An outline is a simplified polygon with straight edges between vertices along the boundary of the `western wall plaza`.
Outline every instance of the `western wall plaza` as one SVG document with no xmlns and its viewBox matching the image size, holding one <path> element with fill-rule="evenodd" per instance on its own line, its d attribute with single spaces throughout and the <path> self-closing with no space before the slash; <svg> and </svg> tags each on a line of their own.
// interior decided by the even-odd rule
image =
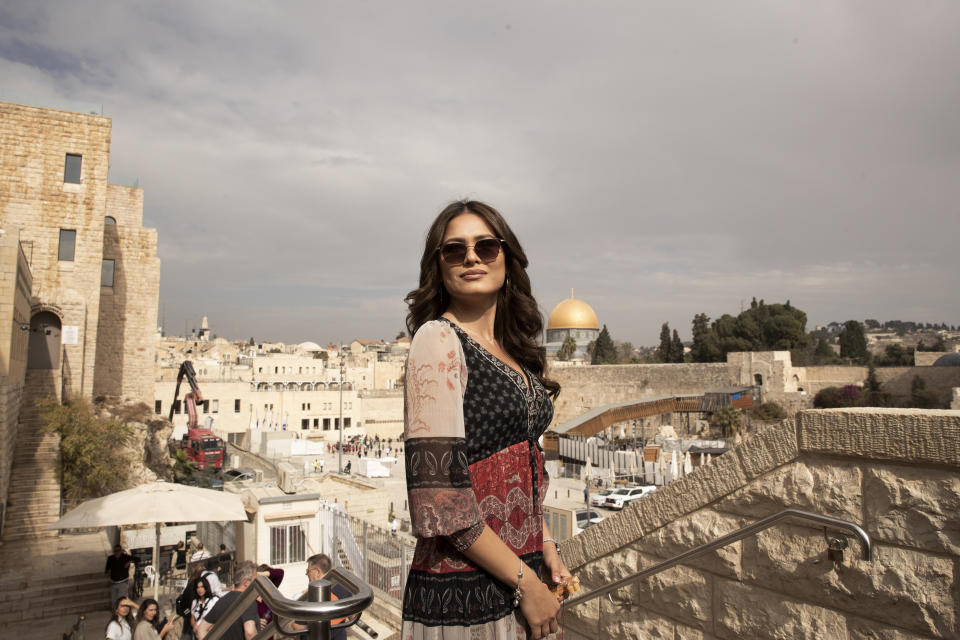
<svg viewBox="0 0 960 640">
<path fill-rule="evenodd" d="M 177 337 L 160 326 L 160 258 L 164 238 L 142 224 L 148 189 L 110 181 L 113 121 L 99 113 L 0 101 L 0 594 L 3 637 L 50 637 L 75 632 L 81 615 L 89 637 L 98 637 L 110 614 L 104 561 L 116 543 L 135 554 L 129 577 L 171 617 L 187 576 L 176 567 L 176 544 L 230 552 L 230 559 L 285 569 L 278 593 L 292 600 L 307 588 L 307 557 L 324 552 L 373 594 L 359 620 L 381 638 L 400 638 L 400 602 L 414 546 L 405 482 L 404 383 L 409 336 L 360 336 L 334 343 L 318 329 L 317 340 L 294 344 L 222 338 L 218 318 L 196 308 L 198 327 Z M 550 427 L 540 442 L 551 479 L 544 508 L 564 561 L 583 587 L 563 609 L 563 638 L 817 638 L 907 640 L 960 638 L 960 365 L 950 353 L 922 354 L 909 366 L 795 365 L 790 351 L 732 351 L 720 362 L 591 364 L 589 355 L 600 335 L 604 310 L 571 293 L 569 298 L 543 301 L 549 375 L 562 385 Z M 50 526 L 89 498 L 68 497 L 58 465 L 62 437 L 42 427 L 52 405 L 90 404 L 97 415 L 129 423 L 132 435 L 119 449 L 130 468 L 124 489 L 175 478 L 240 498 L 246 520 L 169 522 L 63 529 Z M 950 399 L 950 409 L 856 407 L 815 410 L 812 399 L 826 387 L 863 387 L 873 375 L 888 393 L 909 396 L 921 380 L 925 391 Z M 734 433 L 712 429 L 711 415 L 727 407 L 746 415 L 764 402 L 784 407 L 784 419 L 749 419 Z M 648 489 L 617 508 L 591 498 L 641 486 Z M 348 637 L 371 638 L 371 632 L 354 624 Z M 630 576 L 664 562 L 669 565 L 637 580 Z"/>
</svg>

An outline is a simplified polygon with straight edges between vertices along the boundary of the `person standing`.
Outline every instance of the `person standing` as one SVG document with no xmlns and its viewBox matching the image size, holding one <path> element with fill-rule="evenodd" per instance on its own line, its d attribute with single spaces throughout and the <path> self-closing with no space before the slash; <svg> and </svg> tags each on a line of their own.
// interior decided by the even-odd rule
<svg viewBox="0 0 960 640">
<path fill-rule="evenodd" d="M 441 212 L 429 229 L 420 264 L 419 287 L 408 294 L 407 330 L 412 337 L 406 368 L 404 441 L 407 449 L 407 485 L 412 523 L 417 544 L 403 599 L 403 638 L 445 637 L 444 628 L 450 636 L 500 639 L 543 638 L 558 630 L 559 602 L 540 578 L 541 570 L 555 583 L 570 576 L 544 521 L 543 503 L 548 481 L 539 439 L 553 418 L 552 401 L 561 387 L 545 375 L 546 355 L 539 342 L 543 321 L 531 292 L 526 256 L 512 231 L 497 210 L 477 201 L 454 202 Z M 449 460 L 448 464 L 428 464 L 423 460 Z"/>
<path fill-rule="evenodd" d="M 116 600 L 113 607 L 113 612 L 105 630 L 105 636 L 106 640 L 132 640 L 132 631 L 136 622 L 132 611 L 139 609 L 137 605 L 126 597 L 123 597 Z"/>
<path fill-rule="evenodd" d="M 110 581 L 110 602 L 114 603 L 121 599 L 128 596 L 129 588 L 129 572 L 130 566 L 133 561 L 133 557 L 124 551 L 122 545 L 118 544 L 114 546 L 112 555 L 107 558 L 104 572 L 109 575 Z"/>
<path fill-rule="evenodd" d="M 247 589 L 256 577 L 256 566 L 250 561 L 244 561 L 237 564 L 234 569 L 235 584 L 232 590 L 228 590 L 224 594 L 198 625 L 197 634 L 199 640 L 203 640 L 213 625 L 217 623 L 243 591 Z M 246 607 L 241 615 L 221 637 L 225 640 L 251 640 L 258 632 L 258 620 L 256 602 L 254 601 Z"/>
<path fill-rule="evenodd" d="M 206 559 L 211 557 L 211 554 L 205 549 L 203 544 L 201 541 L 197 541 L 196 546 L 196 550 L 191 557 L 190 562 L 195 562 Z"/>
<path fill-rule="evenodd" d="M 193 591 L 195 595 L 190 607 L 189 614 L 189 625 L 192 632 L 196 637 L 199 624 L 206 616 L 217 602 L 220 598 L 212 593 L 211 586 L 205 577 L 199 577 L 193 583 Z"/>
<path fill-rule="evenodd" d="M 308 580 L 312 582 L 323 579 L 328 572 L 332 569 L 332 562 L 329 556 L 323 553 L 308 557 L 306 573 Z M 350 597 L 351 593 L 345 588 L 338 584 L 331 584 L 331 601 L 343 598 Z M 330 640 L 347 640 L 346 629 L 331 629 L 330 636 Z M 305 629 L 308 627 L 301 622 L 296 622 L 291 626 L 296 629 Z M 331 625 L 341 622 L 346 619 L 344 618 L 330 620 Z M 305 598 L 306 590 L 300 597 L 301 600 Z"/>
<path fill-rule="evenodd" d="M 158 602 L 151 598 L 146 598 L 140 605 L 137 624 L 133 636 L 133 640 L 160 640 L 166 636 L 174 626 L 173 621 L 161 621 Z"/>
</svg>

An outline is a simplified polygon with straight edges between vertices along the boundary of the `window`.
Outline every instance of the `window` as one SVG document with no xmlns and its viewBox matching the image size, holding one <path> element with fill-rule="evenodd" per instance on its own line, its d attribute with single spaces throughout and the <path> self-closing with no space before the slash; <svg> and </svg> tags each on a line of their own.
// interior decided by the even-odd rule
<svg viewBox="0 0 960 640">
<path fill-rule="evenodd" d="M 65 158 L 64 179 L 63 178 L 64 183 L 80 184 L 81 180 L 82 155 L 78 154 L 71 154 L 67 153 Z"/>
<path fill-rule="evenodd" d="M 208 414 L 210 410 L 210 402 L 211 401 L 207 400 L 203 402 L 203 412 L 204 414 Z"/>
<path fill-rule="evenodd" d="M 301 524 L 270 527 L 270 565 L 274 566 L 306 561 L 306 534 Z"/>
<path fill-rule="evenodd" d="M 241 400 L 239 399 L 235 399 L 234 404 L 234 411 L 235 413 L 239 413 L 241 409 Z"/>
<path fill-rule="evenodd" d="M 174 403 L 174 413 L 176 414 L 180 414 L 181 412 L 181 400 L 176 400 Z"/>
<path fill-rule="evenodd" d="M 331 422 L 330 418 L 323 418 L 323 430 L 325 431 L 329 431 L 331 426 Z"/>
<path fill-rule="evenodd" d="M 157 414 L 161 414 L 162 412 L 162 401 L 160 400 L 156 400 L 155 403 L 155 413 Z"/>
<path fill-rule="evenodd" d="M 104 221 L 105 227 L 108 226 L 115 226 L 116 224 L 116 220 L 114 217 L 110 216 L 105 216 Z"/>
<path fill-rule="evenodd" d="M 60 229 L 58 256 L 58 261 L 74 261 L 76 238 L 76 230 Z"/>
<path fill-rule="evenodd" d="M 102 261 L 101 282 L 101 286 L 112 287 L 114 286 L 115 261 L 112 259 L 105 259 Z"/>
<path fill-rule="evenodd" d="M 345 417 L 344 420 L 344 428 L 349 428 L 351 425 L 351 418 L 349 417 Z"/>
<path fill-rule="evenodd" d="M 219 400 L 217 399 L 213 399 L 215 400 L 210 401 L 211 405 L 211 412 L 215 414 L 218 413 L 219 405 Z"/>
<path fill-rule="evenodd" d="M 319 420 L 318 418 L 314 418 L 313 421 L 313 428 L 316 429 L 319 425 Z"/>
<path fill-rule="evenodd" d="M 305 418 L 304 417 L 301 421 L 301 429 L 308 429 L 309 427 L 309 419 Z"/>
<path fill-rule="evenodd" d="M 258 373 L 262 373 L 263 371 L 263 367 L 259 367 L 258 369 Z"/>
</svg>

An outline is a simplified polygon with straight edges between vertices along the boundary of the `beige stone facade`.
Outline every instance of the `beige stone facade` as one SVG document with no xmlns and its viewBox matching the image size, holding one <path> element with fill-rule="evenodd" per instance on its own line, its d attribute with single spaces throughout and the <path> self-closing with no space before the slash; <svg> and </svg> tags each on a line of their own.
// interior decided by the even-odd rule
<svg viewBox="0 0 960 640">
<path fill-rule="evenodd" d="M 741 446 L 564 543 L 562 553 L 568 566 L 588 588 L 602 585 L 787 508 L 798 508 L 860 523 L 874 543 L 874 561 L 863 561 L 855 539 L 839 564 L 827 559 L 823 528 L 795 523 L 777 526 L 617 591 L 610 602 L 605 598 L 568 610 L 565 619 L 569 637 L 748 638 L 958 638 L 960 551 L 960 411 L 862 410 L 803 411 L 794 419 L 750 437 Z"/>
<path fill-rule="evenodd" d="M 0 210 L 4 229 L 17 229 L 33 276 L 32 315 L 48 310 L 59 320 L 61 335 L 58 369 L 62 377 L 62 387 L 67 397 L 105 395 L 148 401 L 152 396 L 152 342 L 156 327 L 159 284 L 156 231 L 142 228 L 142 189 L 108 184 L 111 119 L 103 117 L 0 102 Z M 101 277 L 106 261 L 113 261 L 113 285 L 101 287 Z M 65 243 L 63 231 L 74 235 Z"/>
<path fill-rule="evenodd" d="M 108 184 L 111 120 L 106 117 L 0 102 L 0 228 L 4 233 L 0 246 L 0 271 L 3 275 L 0 308 L 0 355 L 4 368 L 0 382 L 0 443 L 4 447 L 0 464 L 0 497 L 5 498 L 9 487 L 13 446 L 26 403 L 48 394 L 60 399 L 106 395 L 120 400 L 149 402 L 153 397 L 153 363 L 159 289 L 159 266 L 156 231 L 142 227 L 143 190 Z M 25 380 L 44 381 L 27 387 Z"/>
<path fill-rule="evenodd" d="M 0 234 L 0 522 L 4 521 L 15 442 L 18 434 L 18 417 L 21 407 L 27 361 L 27 350 L 29 331 L 32 278 L 27 261 L 20 244 L 18 231 L 13 229 Z"/>
</svg>

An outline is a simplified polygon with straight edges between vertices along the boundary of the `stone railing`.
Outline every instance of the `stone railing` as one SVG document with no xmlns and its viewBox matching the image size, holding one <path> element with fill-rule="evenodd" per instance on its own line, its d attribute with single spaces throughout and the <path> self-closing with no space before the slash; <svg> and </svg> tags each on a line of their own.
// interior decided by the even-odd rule
<svg viewBox="0 0 960 640">
<path fill-rule="evenodd" d="M 675 637 L 680 638 L 958 638 L 960 554 L 960 412 L 868 409 L 802 411 L 797 417 L 747 438 L 741 446 L 563 544 L 563 558 L 587 588 L 599 587 L 788 507 L 802 509 L 861 523 L 875 543 L 875 561 L 867 563 L 849 552 L 839 564 L 826 557 L 822 528 L 793 525 L 770 529 L 622 589 L 613 595 L 564 611 L 565 638 Z"/>
</svg>

